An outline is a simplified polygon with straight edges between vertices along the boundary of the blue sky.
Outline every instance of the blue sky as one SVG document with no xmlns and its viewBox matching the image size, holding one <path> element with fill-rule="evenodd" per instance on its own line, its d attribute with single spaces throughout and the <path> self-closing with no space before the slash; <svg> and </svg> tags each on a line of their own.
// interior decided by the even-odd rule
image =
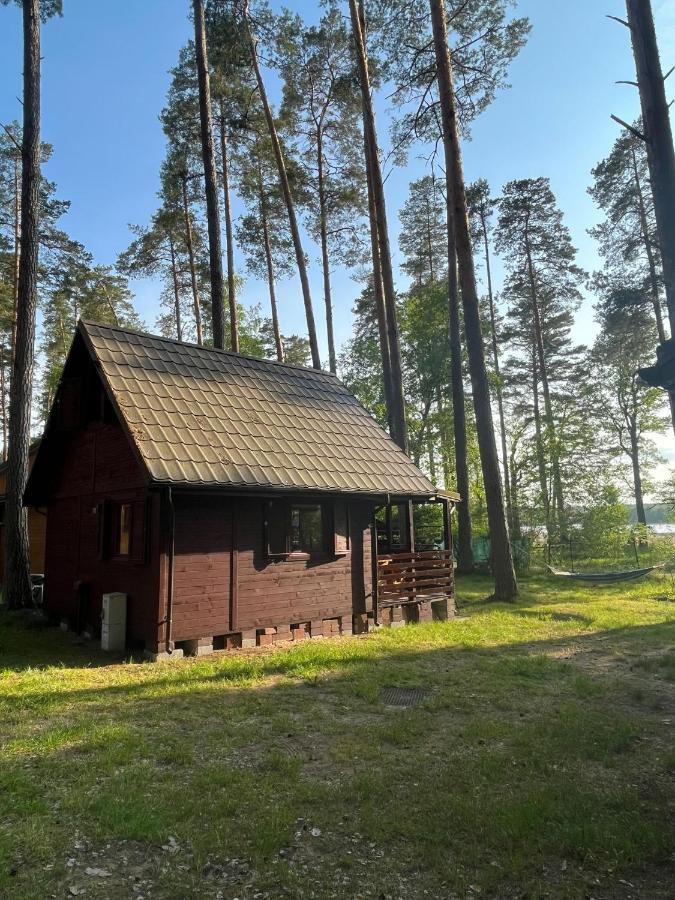
<svg viewBox="0 0 675 900">
<path fill-rule="evenodd" d="M 159 166 L 165 149 L 158 118 L 168 86 L 168 70 L 176 61 L 179 49 L 190 36 L 187 0 L 118 0 L 114 3 L 66 0 L 64 18 L 47 23 L 43 31 L 43 137 L 55 146 L 46 174 L 57 183 L 60 196 L 73 202 L 63 226 L 90 249 L 98 262 L 112 263 L 129 241 L 128 223 L 146 223 L 155 208 Z M 615 84 L 615 80 L 634 77 L 628 31 L 605 17 L 605 13 L 624 14 L 622 0 L 568 0 L 562 5 L 546 0 L 520 0 L 516 13 L 529 16 L 533 27 L 530 41 L 511 69 L 511 90 L 503 91 L 473 127 L 473 139 L 464 146 L 467 178 L 487 177 L 496 193 L 509 178 L 549 175 L 572 232 L 582 266 L 590 270 L 598 265 L 595 247 L 585 231 L 597 218 L 587 193 L 591 167 L 607 153 L 619 129 L 609 118 L 613 112 L 630 121 L 639 112 L 636 89 Z M 0 9 L 0 121 L 20 118 L 21 64 L 20 11 L 13 7 Z M 397 248 L 398 210 L 405 199 L 409 179 L 421 175 L 423 162 L 412 156 L 407 167 L 386 180 L 393 248 Z M 337 335 L 340 344 L 349 337 L 352 303 L 359 289 L 347 273 L 337 272 L 334 291 Z M 653 0 L 664 70 L 675 64 L 675 1 Z M 283 330 L 303 330 L 303 310 L 296 282 L 279 285 Z M 157 286 L 149 281 L 134 284 L 139 312 L 151 326 L 157 311 Z M 575 334 L 579 340 L 590 340 L 593 328 L 590 298 L 580 311 Z M 249 279 L 243 291 L 244 302 L 267 302 L 264 285 Z M 321 286 L 315 251 L 312 247 L 312 281 L 317 315 L 321 309 Z M 291 0 L 286 4 L 311 19 L 317 16 L 315 3 Z M 378 100 L 378 124 L 384 142 L 388 124 L 386 105 Z"/>
</svg>

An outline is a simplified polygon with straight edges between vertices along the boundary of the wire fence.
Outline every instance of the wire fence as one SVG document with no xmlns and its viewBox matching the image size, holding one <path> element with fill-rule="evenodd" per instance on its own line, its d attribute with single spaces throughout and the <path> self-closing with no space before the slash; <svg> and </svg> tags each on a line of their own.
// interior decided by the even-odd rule
<svg viewBox="0 0 675 900">
<path fill-rule="evenodd" d="M 536 574 L 548 571 L 547 567 L 576 572 L 617 572 L 663 564 L 675 564 L 675 539 L 671 536 L 655 536 L 647 529 L 639 527 L 604 540 L 600 546 L 579 536 L 574 535 L 564 540 L 549 541 L 538 536 L 534 538 L 526 537 L 512 540 L 511 544 L 514 563 L 518 572 Z M 472 539 L 475 567 L 488 571 L 490 567 L 491 546 L 490 537 L 483 536 Z"/>
</svg>

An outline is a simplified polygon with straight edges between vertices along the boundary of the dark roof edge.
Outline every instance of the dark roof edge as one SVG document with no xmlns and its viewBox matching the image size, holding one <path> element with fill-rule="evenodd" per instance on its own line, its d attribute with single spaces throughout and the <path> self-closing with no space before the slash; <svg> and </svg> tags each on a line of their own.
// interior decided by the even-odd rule
<svg viewBox="0 0 675 900">
<path fill-rule="evenodd" d="M 186 347 L 210 353 L 220 354 L 230 357 L 246 359 L 255 362 L 285 368 L 298 370 L 308 373 L 325 376 L 339 381 L 337 374 L 323 369 L 317 369 L 313 367 L 279 361 L 197 344 L 193 342 L 182 341 L 151 333 L 93 321 L 80 318 L 78 322 L 78 329 L 82 325 L 82 330 L 86 332 L 88 326 L 107 329 L 163 342 L 178 347 Z"/>
<path fill-rule="evenodd" d="M 154 488 L 169 487 L 179 489 L 183 491 L 208 491 L 234 494 L 277 495 L 307 494 L 327 496 L 340 496 L 360 498 L 381 498 L 431 499 L 440 494 L 433 491 L 415 491 L 407 492 L 389 491 L 372 491 L 368 490 L 293 486 L 283 485 L 271 485 L 235 484 L 216 482 L 184 481 L 174 481 L 167 479 L 158 479 L 150 478 L 149 486 Z"/>
</svg>

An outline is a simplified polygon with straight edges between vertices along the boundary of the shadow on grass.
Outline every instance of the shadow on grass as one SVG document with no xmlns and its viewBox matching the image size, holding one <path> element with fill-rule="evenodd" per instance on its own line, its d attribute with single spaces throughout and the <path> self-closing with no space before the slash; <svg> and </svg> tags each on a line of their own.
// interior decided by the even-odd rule
<svg viewBox="0 0 675 900">
<path fill-rule="evenodd" d="M 596 652 L 602 654 L 606 666 L 592 676 L 599 679 L 610 673 L 606 667 L 609 646 L 618 663 L 625 660 L 625 654 L 648 648 L 661 648 L 675 645 L 675 621 L 641 626 L 632 625 L 582 634 L 572 632 L 553 637 L 478 646 L 468 645 L 453 637 L 451 624 L 413 626 L 407 640 L 395 643 L 398 633 L 382 631 L 356 639 L 304 642 L 300 645 L 282 644 L 270 650 L 216 654 L 207 658 L 138 666 L 139 680 L 78 688 L 29 686 L 0 697 L 0 709 L 47 709 L 73 703 L 99 704 L 104 713 L 106 704 L 120 697 L 132 701 L 157 694 L 164 702 L 193 693 L 200 694 L 225 686 L 244 689 L 265 690 L 275 685 L 268 683 L 280 677 L 299 680 L 310 685 L 321 681 L 325 689 L 347 690 L 351 684 L 356 694 L 374 699 L 381 688 L 397 684 L 396 677 L 405 685 L 424 686 L 433 683 L 435 671 L 446 674 L 455 666 L 514 671 L 529 671 L 529 661 L 535 659 L 533 674 L 547 675 L 545 663 L 570 669 L 567 657 L 586 658 Z M 407 645 L 418 640 L 427 644 L 413 650 Z M 522 610 L 512 610 L 519 617 L 537 616 Z"/>
<path fill-rule="evenodd" d="M 543 861 L 573 860 L 581 867 L 638 866 L 666 858 L 673 848 L 666 821 L 669 800 L 641 717 L 645 710 L 626 711 L 615 702 L 625 691 L 609 670 L 581 671 L 561 654 L 625 653 L 674 645 L 675 622 L 606 628 L 590 634 L 563 630 L 585 622 L 553 608 L 549 615 L 561 633 L 528 640 L 476 645 L 470 620 L 380 632 L 360 639 L 311 642 L 261 653 L 240 653 L 172 664 L 111 669 L 111 683 L 79 687 L 56 681 L 59 673 L 7 679 L 1 706 L 23 728 L 0 767 L 0 814 L 3 788 L 10 804 L 24 804 L 26 834 L 35 834 L 38 822 L 64 843 L 72 839 L 72 822 L 102 840 L 119 839 L 162 843 L 170 833 L 192 846 L 199 861 L 221 852 L 276 863 L 269 876 L 288 878 L 290 896 L 301 896 L 295 874 L 278 860 L 303 821 L 318 825 L 324 842 L 309 864 L 332 896 L 353 896 L 367 877 L 380 893 L 420 895 L 413 886 L 422 878 L 430 896 L 447 895 L 446 878 L 462 893 L 477 875 L 487 887 L 514 880 L 537 896 L 545 896 L 537 881 Z M 342 888 L 316 861 L 339 867 L 363 842 L 387 849 Z M 392 710 L 382 705 L 381 690 L 390 686 L 429 687 L 428 700 L 418 709 Z M 528 622 L 537 617 L 532 597 L 503 609 Z M 68 638 L 57 631 L 43 634 L 42 652 Z M 89 665 L 106 665 L 103 655 L 94 651 Z M 22 847 L 22 821 L 11 840 Z M 169 864 L 167 878 L 187 878 Z M 189 876 L 199 880 L 202 871 L 196 863 Z M 575 878 L 571 862 L 565 878 Z"/>
</svg>

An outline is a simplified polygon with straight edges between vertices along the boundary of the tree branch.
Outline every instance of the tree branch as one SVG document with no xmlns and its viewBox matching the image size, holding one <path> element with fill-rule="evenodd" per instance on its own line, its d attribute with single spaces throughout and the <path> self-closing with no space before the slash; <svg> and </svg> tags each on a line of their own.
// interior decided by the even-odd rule
<svg viewBox="0 0 675 900">
<path fill-rule="evenodd" d="M 646 143 L 647 139 L 645 135 L 637 129 L 623 120 L 616 116 L 617 115 L 612 114 L 610 118 L 619 124 L 624 127 L 639 139 Z"/>
<path fill-rule="evenodd" d="M 606 17 L 619 23 L 630 29 L 630 27 L 629 23 L 625 20 L 620 18 L 613 15 L 608 14 Z"/>
</svg>

